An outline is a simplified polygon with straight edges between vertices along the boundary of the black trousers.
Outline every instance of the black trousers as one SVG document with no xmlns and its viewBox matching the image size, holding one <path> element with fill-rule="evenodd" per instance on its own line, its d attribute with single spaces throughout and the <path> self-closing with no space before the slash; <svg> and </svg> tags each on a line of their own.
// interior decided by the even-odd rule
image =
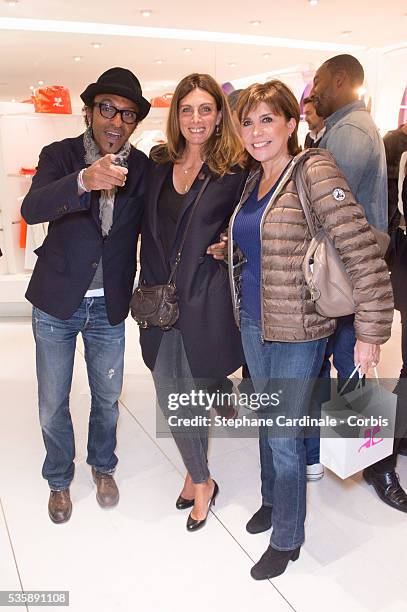
<svg viewBox="0 0 407 612">
<path fill-rule="evenodd" d="M 396 433 L 393 450 L 393 454 L 376 463 L 370 467 L 378 473 L 384 473 L 396 469 L 398 451 L 400 444 L 406 442 L 407 434 L 407 312 L 403 312 L 401 315 L 402 335 L 401 333 L 402 365 L 399 381 L 394 391 L 397 395 L 397 405 L 395 431 Z"/>
<path fill-rule="evenodd" d="M 388 232 L 390 236 L 396 231 L 400 224 L 401 215 L 398 208 L 398 201 L 399 197 L 398 188 L 398 179 L 388 179 Z"/>
</svg>

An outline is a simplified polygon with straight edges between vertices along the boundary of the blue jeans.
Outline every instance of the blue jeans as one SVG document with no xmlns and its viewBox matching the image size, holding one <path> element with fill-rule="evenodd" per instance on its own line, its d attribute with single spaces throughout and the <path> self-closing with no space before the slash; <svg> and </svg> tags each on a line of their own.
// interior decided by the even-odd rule
<svg viewBox="0 0 407 612">
<path fill-rule="evenodd" d="M 264 505 L 273 507 L 273 529 L 271 537 L 271 545 L 277 550 L 293 550 L 302 544 L 305 538 L 304 525 L 306 510 L 306 470 L 305 447 L 301 432 L 288 437 L 277 437 L 269 435 L 268 427 L 259 427 L 260 460 L 261 464 L 262 499 Z M 244 352 L 256 392 L 262 392 L 267 381 L 278 379 L 278 387 L 284 400 L 285 414 L 291 418 L 300 418 L 308 413 L 313 387 L 322 365 L 328 339 L 305 342 L 262 342 L 260 325 L 242 311 L 241 328 Z"/>
<path fill-rule="evenodd" d="M 84 298 L 78 310 L 67 320 L 61 320 L 45 313 L 37 308 L 33 307 L 33 331 L 36 344 L 36 358 L 40 422 L 46 450 L 46 457 L 43 465 L 42 474 L 52 490 L 60 490 L 68 487 L 74 475 L 74 464 L 75 450 L 74 435 L 69 407 L 69 396 L 71 388 L 77 334 L 81 331 L 84 343 L 88 378 L 91 392 L 91 408 L 89 422 L 87 463 L 101 472 L 110 473 L 114 471 L 118 460 L 115 454 L 118 413 L 118 399 L 122 388 L 124 353 L 124 322 L 112 327 L 107 318 L 104 296 L 95 298 Z"/>
<path fill-rule="evenodd" d="M 321 381 L 318 386 L 314 402 L 315 414 L 317 418 L 320 414 L 320 407 L 322 403 L 330 400 L 330 383 L 329 385 L 331 365 L 330 359 L 333 355 L 333 364 L 338 373 L 337 384 L 339 391 L 350 377 L 355 367 L 354 360 L 354 347 L 356 342 L 356 338 L 354 328 L 354 315 L 348 315 L 337 319 L 337 326 L 335 332 L 329 337 L 323 365 L 319 377 Z M 308 465 L 316 463 L 319 463 L 320 441 L 319 435 L 309 436 L 304 439 L 306 450 L 306 460 Z M 348 391 L 352 391 L 358 383 L 358 378 L 357 376 L 350 380 L 347 386 Z"/>
<path fill-rule="evenodd" d="M 317 385 L 314 391 L 312 399 L 312 405 L 310 409 L 310 414 L 316 418 L 320 418 L 321 414 L 321 406 L 324 402 L 328 402 L 331 398 L 330 387 L 330 369 L 331 365 L 328 357 L 326 357 L 332 336 L 328 338 L 328 339 L 324 362 L 320 373 L 319 374 Z M 317 427 L 311 429 L 304 439 L 306 454 L 306 461 L 307 465 L 312 465 L 320 462 L 320 429 Z"/>
<path fill-rule="evenodd" d="M 355 367 L 354 360 L 354 349 L 356 341 L 354 326 L 354 315 L 348 315 L 337 319 L 337 326 L 335 332 L 330 336 L 326 352 L 322 376 L 330 377 L 330 364 L 329 359 L 333 355 L 333 364 L 338 374 L 338 391 L 350 377 Z M 350 391 L 355 387 L 358 382 L 358 377 L 354 376 L 354 382 L 350 381 L 346 389 Z"/>
<path fill-rule="evenodd" d="M 306 453 L 306 465 L 312 465 L 316 464 L 320 462 L 320 439 L 317 435 L 308 436 L 304 437 L 304 441 Z"/>
</svg>

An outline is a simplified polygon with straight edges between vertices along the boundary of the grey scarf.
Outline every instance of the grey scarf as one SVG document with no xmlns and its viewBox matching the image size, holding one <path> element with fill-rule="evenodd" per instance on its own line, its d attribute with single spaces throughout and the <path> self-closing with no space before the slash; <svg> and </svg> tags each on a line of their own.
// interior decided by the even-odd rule
<svg viewBox="0 0 407 612">
<path fill-rule="evenodd" d="M 117 188 L 116 186 L 109 190 L 100 190 L 99 207 L 99 216 L 101 223 L 102 235 L 106 237 L 109 233 L 113 222 L 113 214 L 115 197 L 117 192 Z M 85 161 L 88 166 L 92 164 L 103 156 L 93 138 L 93 134 L 90 125 L 86 130 L 84 134 Z M 118 165 L 127 165 L 126 162 L 129 156 L 131 149 L 131 144 L 127 141 L 123 146 L 121 150 L 116 154 L 116 159 L 121 163 Z"/>
</svg>

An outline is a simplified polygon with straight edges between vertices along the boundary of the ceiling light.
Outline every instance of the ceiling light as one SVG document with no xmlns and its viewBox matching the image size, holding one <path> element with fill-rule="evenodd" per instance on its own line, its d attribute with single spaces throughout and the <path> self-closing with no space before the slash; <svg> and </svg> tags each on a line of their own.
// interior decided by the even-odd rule
<svg viewBox="0 0 407 612">
<path fill-rule="evenodd" d="M 156 62 L 154 63 L 159 64 L 163 64 L 164 60 L 162 59 L 158 59 L 154 61 Z"/>
<path fill-rule="evenodd" d="M 252 20 L 251 22 L 250 20 L 250 25 L 254 26 L 258 26 L 261 25 L 261 21 L 259 20 Z"/>
<path fill-rule="evenodd" d="M 238 65 L 234 62 L 230 62 L 229 64 L 228 62 L 228 66 L 232 68 L 236 67 Z"/>
<path fill-rule="evenodd" d="M 347 37 L 351 35 L 352 33 L 353 32 L 349 30 L 345 30 L 341 32 L 342 36 Z"/>
<path fill-rule="evenodd" d="M 151 27 L 95 22 L 70 21 L 0 17 L 0 30 L 42 32 L 82 34 L 92 35 L 92 37 L 103 36 L 117 36 L 130 38 L 145 38 L 161 40 L 196 41 L 215 43 L 230 43 L 230 44 L 297 49 L 305 49 L 332 52 L 356 52 L 365 50 L 367 46 L 334 43 L 317 40 L 307 40 L 295 38 L 287 38 L 227 32 L 197 30 L 176 28 Z"/>
<path fill-rule="evenodd" d="M 18 4 L 18 0 L 6 0 L 6 2 L 10 7 L 14 7 Z"/>
<path fill-rule="evenodd" d="M 308 0 L 308 1 L 311 6 L 316 6 L 318 4 L 319 0 Z"/>
<path fill-rule="evenodd" d="M 43 80 L 39 80 L 38 83 L 39 87 L 40 86 L 44 85 L 44 81 Z"/>
<path fill-rule="evenodd" d="M 94 49 L 98 49 L 101 48 L 102 44 L 101 46 L 101 43 L 97 42 L 95 42 L 91 43 L 91 44 Z"/>
<path fill-rule="evenodd" d="M 29 88 L 32 92 L 35 88 L 32 84 Z"/>
<path fill-rule="evenodd" d="M 184 48 L 183 50 L 185 53 L 189 53 L 193 50 L 191 48 L 187 47 L 188 48 Z"/>
<path fill-rule="evenodd" d="M 82 60 L 82 56 L 73 56 L 74 61 L 76 62 L 80 62 Z"/>
<path fill-rule="evenodd" d="M 268 53 L 264 53 L 263 56 L 264 59 L 268 59 L 272 56 Z"/>
<path fill-rule="evenodd" d="M 143 17 L 147 18 L 151 16 L 152 14 L 152 10 L 146 9 L 145 10 L 141 10 L 140 13 Z"/>
<path fill-rule="evenodd" d="M 17 102 L 15 101 L 17 100 L 13 98 L 11 101 L 13 103 Z"/>
</svg>

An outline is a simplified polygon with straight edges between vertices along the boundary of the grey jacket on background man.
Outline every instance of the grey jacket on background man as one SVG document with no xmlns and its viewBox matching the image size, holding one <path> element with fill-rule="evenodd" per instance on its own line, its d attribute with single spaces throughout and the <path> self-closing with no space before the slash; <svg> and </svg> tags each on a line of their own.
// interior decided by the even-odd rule
<svg viewBox="0 0 407 612">
<path fill-rule="evenodd" d="M 387 171 L 384 145 L 378 129 L 366 108 L 364 102 L 357 100 L 341 108 L 325 119 L 325 124 L 327 129 L 318 147 L 326 149 L 332 154 L 337 164 L 344 174 L 356 201 L 363 206 L 369 223 L 379 229 L 387 231 L 388 218 L 387 207 Z"/>
</svg>

